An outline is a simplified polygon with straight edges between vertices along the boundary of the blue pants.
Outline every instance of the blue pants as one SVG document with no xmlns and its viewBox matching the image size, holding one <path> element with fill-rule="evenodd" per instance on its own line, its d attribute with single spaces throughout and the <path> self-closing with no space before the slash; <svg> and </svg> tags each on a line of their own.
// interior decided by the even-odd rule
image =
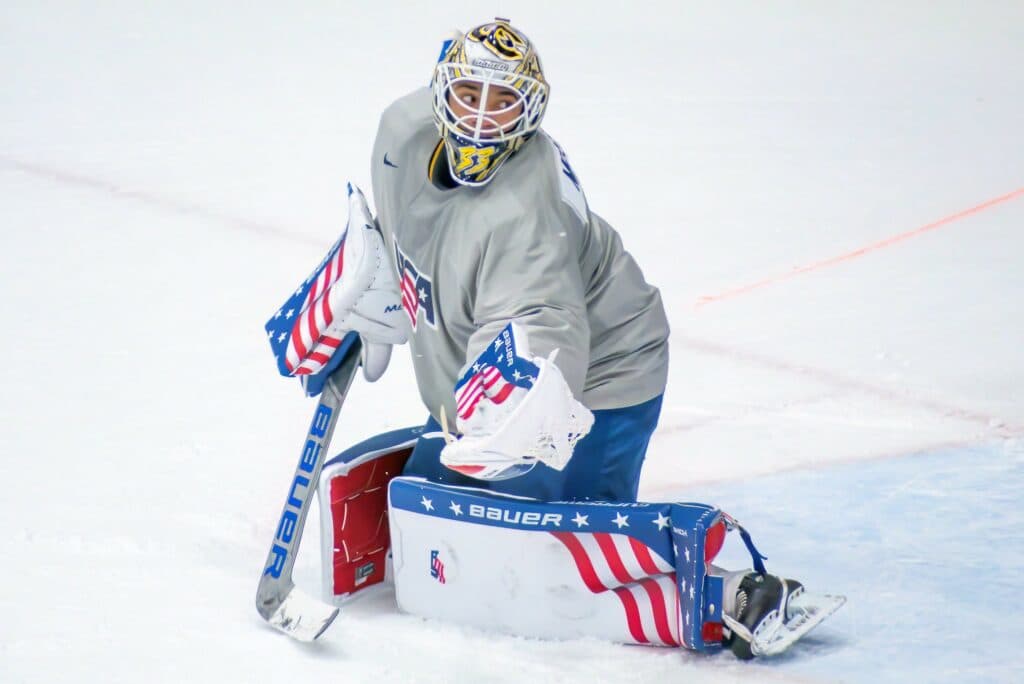
<svg viewBox="0 0 1024 684">
<path fill-rule="evenodd" d="M 640 473 L 650 438 L 656 426 L 662 405 L 662 395 L 643 403 L 624 408 L 593 411 L 595 420 L 591 431 L 577 443 L 571 460 L 562 472 L 540 463 L 525 475 L 505 480 L 489 482 L 474 479 L 449 470 L 440 463 L 439 454 L 445 443 L 443 439 L 419 439 L 402 474 L 420 476 L 439 483 L 483 488 L 498 492 L 535 498 L 548 501 L 591 500 L 599 501 L 632 502 L 636 500 Z M 431 417 L 422 432 L 440 431 L 440 425 Z"/>
</svg>

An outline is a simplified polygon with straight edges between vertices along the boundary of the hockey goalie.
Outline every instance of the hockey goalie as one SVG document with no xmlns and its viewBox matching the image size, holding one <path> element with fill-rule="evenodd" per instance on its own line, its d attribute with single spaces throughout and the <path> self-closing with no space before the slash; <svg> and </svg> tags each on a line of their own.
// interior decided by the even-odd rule
<svg viewBox="0 0 1024 684">
<path fill-rule="evenodd" d="M 401 610 L 532 637 L 565 638 L 592 636 L 622 642 L 710 651 L 725 647 L 741 658 L 780 653 L 839 607 L 843 598 L 810 593 L 798 581 L 769 574 L 749 535 L 730 516 L 710 504 L 636 502 L 641 466 L 659 415 L 667 377 L 669 329 L 658 289 L 650 285 L 612 227 L 591 209 L 564 151 L 540 128 L 550 90 L 533 42 L 505 19 L 475 27 L 446 44 L 428 87 L 399 98 L 382 115 L 372 157 L 374 215 L 360 190 L 349 185 L 349 221 L 343 237 L 266 328 L 282 374 L 301 378 L 308 394 L 316 396 L 359 362 L 370 382 L 385 372 L 393 344 L 409 343 L 418 390 L 429 415 L 425 424 L 380 435 L 315 464 L 320 511 L 325 600 L 337 607 L 391 581 Z M 751 553 L 751 567 L 725 571 L 713 562 L 733 529 Z M 293 485 L 288 499 L 304 506 Z M 279 621 L 294 625 L 297 613 Z"/>
</svg>

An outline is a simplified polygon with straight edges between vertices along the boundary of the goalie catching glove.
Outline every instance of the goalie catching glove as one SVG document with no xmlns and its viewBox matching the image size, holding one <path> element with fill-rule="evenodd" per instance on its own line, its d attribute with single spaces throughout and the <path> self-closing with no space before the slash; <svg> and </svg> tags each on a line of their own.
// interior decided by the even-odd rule
<svg viewBox="0 0 1024 684">
<path fill-rule="evenodd" d="M 268 322 L 265 327 L 282 376 L 300 376 L 307 395 L 319 394 L 326 379 L 343 358 L 357 334 L 362 341 L 362 365 L 365 378 L 372 382 L 381 376 L 388 365 L 392 345 L 404 343 L 407 338 L 407 323 L 402 311 L 400 290 L 385 249 L 383 237 L 359 188 L 348 184 L 349 215 L 346 230 L 318 266 Z"/>
<path fill-rule="evenodd" d="M 452 470 L 482 480 L 502 480 L 525 474 L 539 462 L 558 470 L 564 469 L 572 454 L 575 444 L 590 431 L 594 421 L 593 414 L 575 398 L 555 362 L 557 349 L 545 359 L 530 355 L 525 330 L 511 322 L 473 362 L 456 385 L 457 426 L 463 437 L 455 440 L 448 434 L 447 421 L 442 408 L 442 425 L 449 443 L 441 451 L 440 462 Z"/>
</svg>

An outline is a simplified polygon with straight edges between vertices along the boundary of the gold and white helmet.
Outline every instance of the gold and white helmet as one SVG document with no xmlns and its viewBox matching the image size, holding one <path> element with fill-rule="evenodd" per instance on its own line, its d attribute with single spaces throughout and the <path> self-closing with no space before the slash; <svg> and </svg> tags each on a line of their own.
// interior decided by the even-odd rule
<svg viewBox="0 0 1024 684">
<path fill-rule="evenodd" d="M 507 19 L 496 18 L 493 22 L 483 24 L 456 38 L 443 53 L 435 69 L 432 82 L 434 117 L 444 144 L 453 179 L 462 185 L 481 186 L 490 181 L 499 167 L 539 129 L 546 107 L 549 89 L 542 72 L 541 62 L 532 43 L 521 31 L 512 27 Z"/>
</svg>

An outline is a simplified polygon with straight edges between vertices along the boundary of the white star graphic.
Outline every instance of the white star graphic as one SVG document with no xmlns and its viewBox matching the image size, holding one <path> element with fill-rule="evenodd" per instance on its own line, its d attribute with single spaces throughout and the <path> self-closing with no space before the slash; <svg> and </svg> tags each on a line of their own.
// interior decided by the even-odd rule
<svg viewBox="0 0 1024 684">
<path fill-rule="evenodd" d="M 278 341 L 279 343 L 283 341 L 287 338 L 287 333 L 283 332 L 278 336 L 277 342 Z"/>
<path fill-rule="evenodd" d="M 293 317 L 294 313 L 294 309 L 289 309 L 285 315 L 286 319 L 289 319 Z"/>
<path fill-rule="evenodd" d="M 270 330 L 267 331 L 268 335 L 267 333 L 268 340 L 269 339 L 273 338 L 274 334 L 274 331 Z"/>
<path fill-rule="evenodd" d="M 624 527 L 628 527 L 628 516 L 622 515 L 620 511 L 618 514 L 617 512 L 615 519 L 611 522 L 613 522 L 621 529 Z"/>
<path fill-rule="evenodd" d="M 431 500 L 423 496 L 420 503 L 426 510 L 431 511 L 433 510 L 433 505 Z"/>
<path fill-rule="evenodd" d="M 684 549 L 684 555 L 687 563 L 691 562 L 690 561 L 690 552 L 688 547 Z"/>
<path fill-rule="evenodd" d="M 278 310 L 277 310 L 274 316 L 274 319 L 278 319 L 282 315 L 282 311 L 280 309 Z"/>
<path fill-rule="evenodd" d="M 420 301 L 425 303 L 427 299 L 427 294 L 424 288 L 419 288 L 418 293 Z"/>
<path fill-rule="evenodd" d="M 670 518 L 666 517 L 663 513 L 659 513 L 657 519 L 651 522 L 655 524 L 660 531 L 671 524 Z"/>
<path fill-rule="evenodd" d="M 480 363 L 474 363 L 473 368 L 474 372 L 479 373 L 482 367 Z"/>
<path fill-rule="evenodd" d="M 689 596 L 691 600 L 693 600 L 695 595 L 694 589 L 695 588 L 691 585 L 689 589 Z"/>
<path fill-rule="evenodd" d="M 681 584 L 681 590 L 685 592 L 686 590 L 686 582 L 685 578 L 684 578 L 680 580 Z"/>
<path fill-rule="evenodd" d="M 500 364 L 502 362 L 504 358 L 504 354 L 499 354 L 497 358 L 497 360 Z"/>
<path fill-rule="evenodd" d="M 575 517 L 571 520 L 578 526 L 576 527 L 588 526 L 588 516 L 583 515 L 579 512 L 577 512 Z"/>
<path fill-rule="evenodd" d="M 296 296 L 298 296 L 302 294 L 302 287 L 301 287 L 297 289 L 294 294 Z"/>
<path fill-rule="evenodd" d="M 513 374 L 513 376 L 514 380 L 518 381 L 519 380 L 523 377 L 519 371 L 515 370 Z"/>
<path fill-rule="evenodd" d="M 449 508 L 456 516 L 462 515 L 461 505 L 456 503 L 457 502 L 452 501 Z"/>
<path fill-rule="evenodd" d="M 688 626 L 690 622 L 690 617 L 688 612 L 685 616 L 685 624 Z"/>
<path fill-rule="evenodd" d="M 496 339 L 494 343 L 494 348 L 495 350 L 500 349 L 500 348 L 502 344 L 502 340 L 500 339 Z"/>
</svg>

